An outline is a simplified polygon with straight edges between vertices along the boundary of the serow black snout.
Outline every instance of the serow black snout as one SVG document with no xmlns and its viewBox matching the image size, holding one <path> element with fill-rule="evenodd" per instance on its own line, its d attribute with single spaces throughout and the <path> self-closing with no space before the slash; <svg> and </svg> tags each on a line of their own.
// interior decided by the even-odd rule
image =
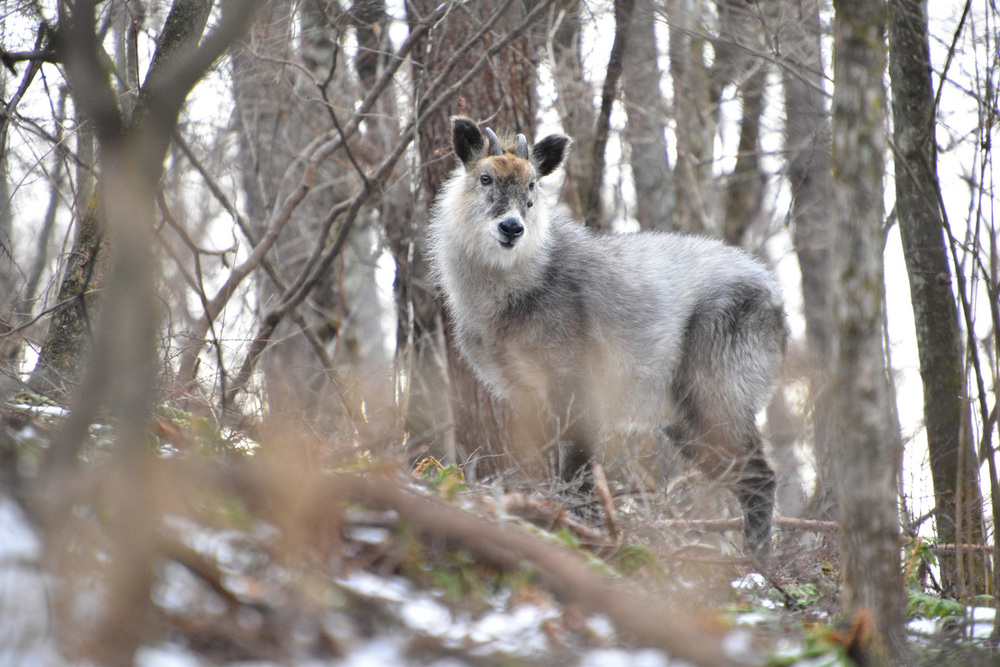
<svg viewBox="0 0 1000 667">
<path fill-rule="evenodd" d="M 517 218 L 509 217 L 502 220 L 498 223 L 498 227 L 501 237 L 501 243 L 508 246 L 512 245 L 516 239 L 523 235 L 524 229 L 523 224 Z"/>
</svg>

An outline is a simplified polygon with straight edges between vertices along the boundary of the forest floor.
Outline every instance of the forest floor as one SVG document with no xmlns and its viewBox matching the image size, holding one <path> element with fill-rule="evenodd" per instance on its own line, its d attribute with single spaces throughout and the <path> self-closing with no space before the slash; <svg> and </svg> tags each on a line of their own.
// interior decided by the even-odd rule
<svg viewBox="0 0 1000 667">
<path fill-rule="evenodd" d="M 687 501 L 683 492 L 639 497 L 604 484 L 615 521 L 596 503 L 563 490 L 467 483 L 460 470 L 424 456 L 415 467 L 373 462 L 368 455 L 330 461 L 309 454 L 300 465 L 269 467 L 237 438 L 210 432 L 179 411 L 161 411 L 149 439 L 157 466 L 171 470 L 149 487 L 172 489 L 168 500 L 154 501 L 140 519 L 156 527 L 149 552 L 142 550 L 143 530 L 114 527 L 112 428 L 95 428 L 76 475 L 97 480 L 95 492 L 76 498 L 71 518 L 57 524 L 37 518 L 31 492 L 48 439 L 63 416 L 60 409 L 11 402 L 0 408 L 0 471 L 0 666 L 41 667 L 86 664 L 65 657 L 87 649 L 87 636 L 100 636 L 100 624 L 127 604 L 113 600 L 122 543 L 130 553 L 149 553 L 145 566 L 153 573 L 146 593 L 125 612 L 141 618 L 136 667 L 383 665 L 506 665 L 671 666 L 692 664 L 674 655 L 694 656 L 707 642 L 730 664 L 847 665 L 867 651 L 867 618 L 840 618 L 838 540 L 827 524 L 778 522 L 773 557 L 762 563 L 740 556 L 735 522 L 674 516 Z M 904 554 L 910 579 L 910 633 L 913 665 L 998 665 L 1000 658 L 985 647 L 995 614 L 985 597 L 966 605 L 940 596 L 921 582 L 912 564 L 932 565 L 933 553 L 918 546 Z M 665 628 L 688 627 L 689 637 L 656 634 L 661 619 Z"/>
</svg>

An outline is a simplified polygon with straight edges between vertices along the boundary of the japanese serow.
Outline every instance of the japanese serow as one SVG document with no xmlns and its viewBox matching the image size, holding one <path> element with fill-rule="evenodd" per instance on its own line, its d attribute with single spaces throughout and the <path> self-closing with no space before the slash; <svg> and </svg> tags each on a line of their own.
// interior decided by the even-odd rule
<svg viewBox="0 0 1000 667">
<path fill-rule="evenodd" d="M 706 474 L 733 489 L 743 511 L 746 548 L 756 553 L 769 551 L 775 487 L 774 473 L 765 458 L 756 416 L 770 401 L 785 351 L 787 328 L 778 281 L 762 264 L 744 252 L 712 238 L 666 233 L 598 234 L 550 211 L 540 180 L 562 165 L 571 139 L 552 134 L 530 146 L 523 135 L 503 140 L 464 117 L 452 122 L 454 151 L 461 163 L 444 184 L 430 214 L 428 249 L 435 277 L 444 295 L 459 352 L 493 393 L 511 402 L 517 445 L 524 452 L 541 452 L 546 442 L 563 442 L 562 475 L 571 480 L 591 458 L 625 429 L 651 429 L 672 441 Z"/>
</svg>

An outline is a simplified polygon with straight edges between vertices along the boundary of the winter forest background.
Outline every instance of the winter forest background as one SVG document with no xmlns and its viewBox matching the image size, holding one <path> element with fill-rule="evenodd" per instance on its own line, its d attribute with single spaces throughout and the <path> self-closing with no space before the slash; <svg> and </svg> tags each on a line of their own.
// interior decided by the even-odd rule
<svg viewBox="0 0 1000 667">
<path fill-rule="evenodd" d="M 348 570 L 402 575 L 427 590 L 457 589 L 464 606 L 488 566 L 511 577 L 493 585 L 515 592 L 529 586 L 612 618 L 615 646 L 653 646 L 703 665 L 750 659 L 678 611 L 677 580 L 716 581 L 761 570 L 762 586 L 790 611 L 848 624 L 844 637 L 831 629 L 822 647 L 844 658 L 907 664 L 940 645 L 916 643 L 910 617 L 948 617 L 969 640 L 975 610 L 996 606 L 1000 538 L 996 535 L 1000 289 L 993 152 L 1000 106 L 997 9 L 992 2 L 714 0 L 500 1 L 174 0 L 0 2 L 0 483 L 5 521 L 16 515 L 44 549 L 0 552 L 0 576 L 14 563 L 45 575 L 37 619 L 0 638 L 15 664 L 62 664 L 63 656 L 122 665 L 165 638 L 211 664 L 244 657 L 288 662 L 350 656 L 353 645 L 393 624 L 385 608 L 354 591 L 336 607 L 355 627 L 352 641 L 319 622 Z M 564 212 L 607 233 L 646 229 L 716 235 L 763 258 L 782 277 L 794 336 L 780 389 L 763 420 L 779 482 L 777 564 L 742 559 L 729 496 L 645 442 L 605 455 L 611 511 L 563 511 L 590 501 L 551 481 L 528 480 L 512 455 L 506 406 L 493 400 L 457 357 L 420 248 L 428 207 L 454 162 L 448 120 L 454 114 L 535 138 L 563 131 L 575 140 L 566 168 L 550 178 Z M 178 610 L 163 601 L 180 565 L 193 580 L 188 594 L 219 597 L 225 610 L 199 618 L 195 602 Z M 565 554 L 496 518 L 511 515 L 576 535 Z M 438 641 L 394 655 L 402 663 L 474 654 Z M 616 583 L 579 565 L 573 550 L 596 554 L 628 581 Z M 731 596 L 699 583 L 693 606 L 717 611 Z M 655 592 L 655 624 L 636 615 L 635 584 Z M 581 659 L 586 633 L 574 630 L 563 609 L 564 631 L 577 639 L 563 661 Z M 193 535 L 233 538 L 228 561 Z M 774 629 L 755 629 L 764 656 L 777 649 Z M 378 544 L 350 537 L 363 527 L 389 531 Z M 1000 622 L 996 620 L 982 643 L 997 650 Z M 309 621 L 319 628 L 303 642 L 294 629 Z M 801 656 L 816 642 L 800 631 Z M 252 606 L 253 631 L 238 620 Z"/>
</svg>

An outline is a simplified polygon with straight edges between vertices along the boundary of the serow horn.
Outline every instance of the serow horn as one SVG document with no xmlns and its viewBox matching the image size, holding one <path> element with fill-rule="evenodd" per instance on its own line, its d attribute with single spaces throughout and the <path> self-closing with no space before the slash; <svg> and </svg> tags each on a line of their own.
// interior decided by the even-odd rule
<svg viewBox="0 0 1000 667">
<path fill-rule="evenodd" d="M 488 138 L 489 154 L 495 156 L 503 155 L 499 140 L 495 134 L 490 128 L 486 128 L 485 132 Z"/>
<path fill-rule="evenodd" d="M 522 133 L 515 136 L 517 142 L 515 154 L 517 158 L 528 160 L 528 150 L 526 138 Z"/>
</svg>

